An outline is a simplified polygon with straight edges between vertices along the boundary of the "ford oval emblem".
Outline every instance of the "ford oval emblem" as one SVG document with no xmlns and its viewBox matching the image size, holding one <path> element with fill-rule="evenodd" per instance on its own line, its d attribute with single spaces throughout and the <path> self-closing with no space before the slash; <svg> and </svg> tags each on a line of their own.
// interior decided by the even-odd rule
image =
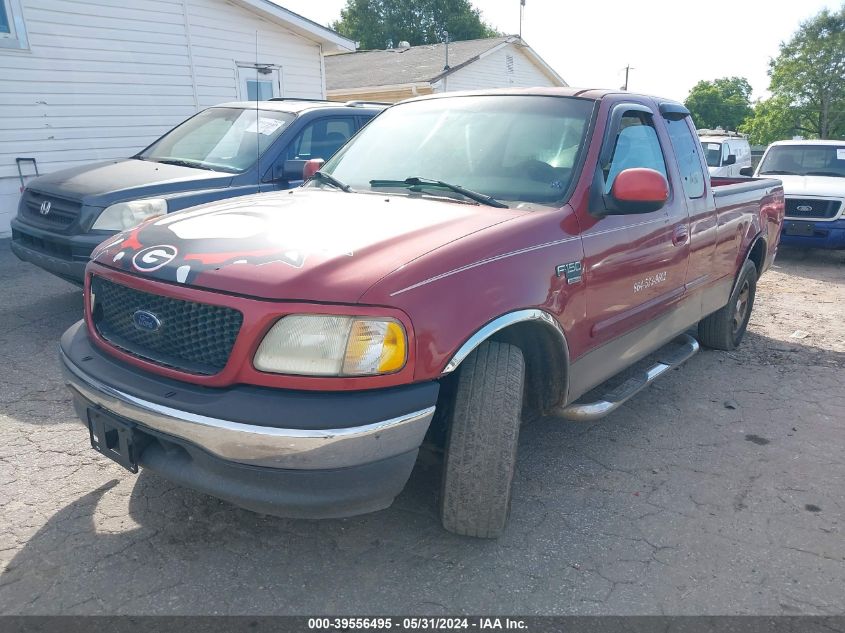
<svg viewBox="0 0 845 633">
<path fill-rule="evenodd" d="M 161 328 L 162 324 L 160 319 L 154 314 L 145 310 L 138 310 L 133 313 L 132 319 L 135 327 L 140 330 L 150 332 L 156 332 Z"/>
<path fill-rule="evenodd" d="M 813 209 L 813 207 L 809 205 L 799 205 L 798 207 L 797 205 L 797 210 L 801 212 L 811 212 Z"/>
</svg>

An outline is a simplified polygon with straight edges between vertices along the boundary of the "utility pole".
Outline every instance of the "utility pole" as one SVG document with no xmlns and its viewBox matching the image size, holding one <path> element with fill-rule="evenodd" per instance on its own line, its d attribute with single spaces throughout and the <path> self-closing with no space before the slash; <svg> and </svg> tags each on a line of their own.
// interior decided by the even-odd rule
<svg viewBox="0 0 845 633">
<path fill-rule="evenodd" d="M 629 65 L 631 64 L 627 64 L 625 68 L 625 81 L 623 87 L 622 85 L 622 90 L 627 91 L 628 89 L 629 75 L 629 71 L 633 69 L 635 69 Z"/>
<path fill-rule="evenodd" d="M 519 27 L 519 37 L 521 41 L 522 39 L 522 28 L 523 16 L 525 4 L 525 0 L 520 0 L 520 4 Z"/>
</svg>

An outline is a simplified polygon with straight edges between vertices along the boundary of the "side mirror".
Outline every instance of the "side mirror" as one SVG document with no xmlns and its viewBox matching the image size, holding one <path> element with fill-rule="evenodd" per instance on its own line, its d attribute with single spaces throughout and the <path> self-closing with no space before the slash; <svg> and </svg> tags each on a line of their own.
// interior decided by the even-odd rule
<svg viewBox="0 0 845 633">
<path fill-rule="evenodd" d="M 276 179 L 278 180 L 293 181 L 303 180 L 303 171 L 306 161 L 304 160 L 286 160 L 283 164 L 281 172 Z"/>
<path fill-rule="evenodd" d="M 665 177 L 658 171 L 646 168 L 630 168 L 622 171 L 616 176 L 610 193 L 611 197 L 618 207 L 616 212 L 610 210 L 610 214 L 647 213 L 658 210 L 664 206 L 669 197 L 669 186 Z"/>
<path fill-rule="evenodd" d="M 316 172 L 320 170 L 325 162 L 325 160 L 317 158 L 319 159 L 311 159 L 305 162 L 302 172 L 302 179 L 306 181 L 312 177 Z"/>
<path fill-rule="evenodd" d="M 752 177 L 754 172 L 754 168 L 752 167 L 745 167 L 740 169 L 740 175 L 746 177 Z"/>
<path fill-rule="evenodd" d="M 734 165 L 736 162 L 736 155 L 734 154 L 729 154 L 726 158 L 723 163 L 723 166 L 727 166 Z"/>
</svg>

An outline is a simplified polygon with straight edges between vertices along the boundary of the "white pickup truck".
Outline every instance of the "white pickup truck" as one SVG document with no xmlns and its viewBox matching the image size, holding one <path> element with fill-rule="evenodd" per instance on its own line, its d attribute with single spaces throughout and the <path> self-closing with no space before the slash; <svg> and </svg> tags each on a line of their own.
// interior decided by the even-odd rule
<svg viewBox="0 0 845 633">
<path fill-rule="evenodd" d="M 755 176 L 778 178 L 783 183 L 786 206 L 783 230 L 780 243 L 785 245 L 829 249 L 845 249 L 845 140 L 792 140 L 776 142 L 769 146 L 760 163 Z"/>
</svg>

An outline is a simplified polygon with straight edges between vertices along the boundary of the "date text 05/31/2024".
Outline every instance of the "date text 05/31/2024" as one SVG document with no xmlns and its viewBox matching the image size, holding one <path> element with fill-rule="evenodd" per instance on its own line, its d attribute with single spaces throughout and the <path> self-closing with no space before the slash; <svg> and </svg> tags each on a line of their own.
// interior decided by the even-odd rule
<svg viewBox="0 0 845 633">
<path fill-rule="evenodd" d="M 468 618 L 464 617 L 451 618 L 447 617 L 404 617 L 400 618 L 386 617 L 358 617 L 350 618 L 308 618 L 308 630 L 324 631 L 385 630 L 397 630 L 401 631 L 422 630 L 527 630 L 527 623 L 520 618 L 481 617 Z"/>
</svg>

